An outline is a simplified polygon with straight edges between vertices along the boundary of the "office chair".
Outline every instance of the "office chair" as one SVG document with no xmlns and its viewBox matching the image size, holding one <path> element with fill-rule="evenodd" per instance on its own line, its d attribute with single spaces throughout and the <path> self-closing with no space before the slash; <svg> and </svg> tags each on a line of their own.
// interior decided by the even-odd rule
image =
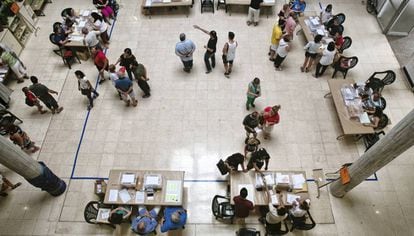
<svg viewBox="0 0 414 236">
<path fill-rule="evenodd" d="M 233 223 L 233 219 L 235 215 L 234 207 L 230 204 L 230 199 L 226 197 L 219 195 L 215 195 L 212 201 L 212 210 L 214 217 L 215 215 L 216 220 L 220 219 L 223 220 L 230 220 L 230 223 Z"/>
<path fill-rule="evenodd" d="M 305 231 L 313 229 L 316 225 L 316 224 L 309 211 L 309 209 L 304 217 L 294 217 L 294 216 L 289 214 L 289 217 L 291 221 L 292 225 L 290 231 L 291 233 L 294 229 L 301 230 Z M 310 223 L 306 223 L 307 219 L 308 219 L 312 222 Z"/>
</svg>

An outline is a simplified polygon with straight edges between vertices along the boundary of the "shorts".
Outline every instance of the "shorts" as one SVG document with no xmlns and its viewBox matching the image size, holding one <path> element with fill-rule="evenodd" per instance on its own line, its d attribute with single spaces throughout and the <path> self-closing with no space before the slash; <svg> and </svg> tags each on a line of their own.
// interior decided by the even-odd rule
<svg viewBox="0 0 414 236">
<path fill-rule="evenodd" d="M 306 58 L 311 57 L 313 59 L 315 59 L 317 55 L 317 53 L 310 53 L 307 51 L 306 50 L 305 55 Z"/>
<path fill-rule="evenodd" d="M 270 48 L 272 51 L 276 51 L 278 47 L 278 45 L 276 44 L 271 44 Z"/>
<path fill-rule="evenodd" d="M 227 60 L 227 56 L 226 55 L 222 55 L 222 59 L 224 64 L 228 64 L 227 63 L 231 65 L 233 64 L 233 60 Z"/>
</svg>

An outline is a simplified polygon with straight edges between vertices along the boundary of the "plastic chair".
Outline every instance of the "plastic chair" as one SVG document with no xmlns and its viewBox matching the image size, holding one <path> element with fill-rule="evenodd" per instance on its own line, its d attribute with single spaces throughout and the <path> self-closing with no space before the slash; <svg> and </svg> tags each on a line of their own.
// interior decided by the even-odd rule
<svg viewBox="0 0 414 236">
<path fill-rule="evenodd" d="M 19 121 L 19 123 L 23 123 L 23 121 L 15 115 L 9 111 L 5 109 L 1 109 L 3 110 L 0 110 L 0 134 L 2 135 L 6 135 L 7 133 L 7 127 L 12 124 L 15 124 L 16 121 Z"/>
<path fill-rule="evenodd" d="M 217 2 L 217 6 L 216 10 L 218 10 L 220 6 L 220 5 L 224 5 L 225 11 L 227 13 L 228 8 L 227 10 L 226 0 L 218 0 Z"/>
<path fill-rule="evenodd" d="M 342 73 L 345 79 L 349 69 L 351 69 L 356 66 L 358 62 L 358 58 L 356 56 L 352 57 L 347 57 L 341 56 L 338 61 L 334 63 L 333 68 L 334 66 L 334 72 L 332 76 L 333 79 L 338 71 Z M 347 63 L 346 67 L 344 63 L 343 64 L 342 62 L 343 62 Z M 345 62 L 346 61 L 348 62 Z"/>
<path fill-rule="evenodd" d="M 215 215 L 216 220 L 220 219 L 223 220 L 230 220 L 230 223 L 233 223 L 233 219 L 235 214 L 234 208 L 230 203 L 230 199 L 226 197 L 220 195 L 216 195 L 213 199 L 212 204 L 212 210 L 214 217 Z"/>
<path fill-rule="evenodd" d="M 284 220 L 281 222 L 279 223 L 277 227 L 271 227 L 274 225 L 270 225 L 266 223 L 265 227 L 266 233 L 265 231 L 265 236 L 275 236 L 287 234 L 289 231 L 289 229 L 286 221 Z M 281 225 L 283 221 L 284 224 L 285 230 L 281 230 Z"/>
<path fill-rule="evenodd" d="M 205 11 L 207 9 L 211 9 L 214 15 L 214 0 L 200 0 L 201 4 L 201 13 L 203 13 L 203 9 Z"/>
<path fill-rule="evenodd" d="M 385 85 L 389 85 L 393 83 L 396 79 L 396 75 L 394 71 L 390 70 L 386 70 L 388 71 L 377 72 L 373 73 L 370 77 L 366 82 L 367 86 L 368 86 L 375 92 L 381 92 L 385 86 Z M 383 76 L 382 80 L 381 77 L 381 76 Z M 380 78 L 376 77 L 379 76 Z"/>
<path fill-rule="evenodd" d="M 292 226 L 290 230 L 291 232 L 295 229 L 299 230 L 303 230 L 305 231 L 313 229 L 316 225 L 316 224 L 309 211 L 307 211 L 307 213 L 305 216 L 301 217 L 295 217 L 291 215 L 289 215 L 290 221 L 291 219 Z M 308 219 L 312 222 L 310 223 L 306 223 L 307 219 Z"/>
<path fill-rule="evenodd" d="M 254 228 L 240 228 L 237 232 L 236 230 L 236 235 L 239 236 L 261 236 L 260 231 L 258 231 Z"/>
<path fill-rule="evenodd" d="M 347 36 L 343 38 L 344 40 L 344 41 L 342 45 L 338 50 L 338 52 L 342 54 L 344 50 L 350 48 L 350 47 L 352 44 L 352 39 L 349 37 Z"/>
<path fill-rule="evenodd" d="M 342 25 L 345 21 L 346 18 L 345 15 L 346 14 L 340 13 L 336 15 L 332 18 L 336 18 L 339 24 Z"/>
<path fill-rule="evenodd" d="M 73 51 L 64 47 L 65 46 L 60 45 L 59 42 L 56 42 L 55 39 L 56 34 L 54 33 L 53 33 L 49 35 L 49 39 L 51 43 L 58 46 L 60 48 L 58 49 L 54 49 L 53 52 L 58 55 L 61 56 L 64 63 L 66 65 L 71 69 L 71 63 L 73 60 L 74 62 L 76 58 L 80 65 L 81 64 L 80 60 L 76 53 Z"/>
<path fill-rule="evenodd" d="M 111 226 L 109 227 L 115 228 L 115 226 L 111 224 L 107 223 L 105 223 L 97 222 L 98 210 L 103 204 L 97 201 L 91 201 L 85 206 L 84 213 L 84 218 L 87 223 L 92 224 L 101 224 Z"/>
<path fill-rule="evenodd" d="M 372 147 L 375 143 L 379 141 L 381 133 L 383 135 L 385 135 L 385 132 L 383 131 L 379 132 L 376 132 L 372 134 L 367 134 L 363 135 L 363 140 L 365 148 L 366 146 L 365 152 L 369 150 L 368 149 Z"/>
</svg>

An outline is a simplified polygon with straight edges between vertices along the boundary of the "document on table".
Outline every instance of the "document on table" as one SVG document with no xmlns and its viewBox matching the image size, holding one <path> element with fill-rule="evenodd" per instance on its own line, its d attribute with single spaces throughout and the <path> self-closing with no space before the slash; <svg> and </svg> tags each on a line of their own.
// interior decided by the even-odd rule
<svg viewBox="0 0 414 236">
<path fill-rule="evenodd" d="M 70 35 L 69 38 L 71 41 L 83 41 L 84 37 L 80 35 Z"/>
<path fill-rule="evenodd" d="M 145 0 L 146 2 L 145 1 L 145 6 L 151 6 L 152 4 L 152 0 Z"/>
<path fill-rule="evenodd" d="M 362 112 L 364 113 L 360 114 L 359 119 L 361 124 L 370 124 L 371 122 L 370 120 L 367 112 Z"/>
<path fill-rule="evenodd" d="M 80 21 L 78 25 L 78 27 L 82 28 L 85 27 L 86 23 L 86 21 Z"/>
<path fill-rule="evenodd" d="M 118 190 L 114 189 L 113 189 L 111 190 L 110 190 L 109 194 L 108 201 L 112 202 L 116 202 L 118 198 Z"/>
<path fill-rule="evenodd" d="M 122 189 L 124 190 L 119 191 L 119 195 L 123 203 L 126 203 L 131 200 L 131 197 L 129 193 L 126 189 Z"/>
<path fill-rule="evenodd" d="M 275 3 L 275 0 L 264 0 L 264 3 Z"/>
<path fill-rule="evenodd" d="M 255 190 L 253 185 L 251 184 L 240 184 L 238 185 L 238 189 L 237 193 L 239 193 L 242 188 L 246 188 L 248 192 L 248 195 L 246 199 L 250 200 L 254 205 L 254 196 Z"/>
<path fill-rule="evenodd" d="M 135 199 L 135 203 L 144 203 L 145 199 L 145 192 L 143 191 L 136 191 Z"/>
<path fill-rule="evenodd" d="M 276 173 L 276 184 L 290 184 L 289 175 L 285 174 L 287 175 L 280 173 Z"/>
<path fill-rule="evenodd" d="M 146 175 L 145 181 L 145 185 L 159 185 L 159 176 L 155 175 L 154 176 L 148 175 L 147 177 Z"/>
<path fill-rule="evenodd" d="M 273 205 L 278 205 L 279 204 L 277 195 L 271 195 L 271 201 Z"/>
<path fill-rule="evenodd" d="M 135 174 L 131 173 L 124 173 L 123 175 L 122 173 L 121 180 L 121 184 L 134 184 L 135 182 Z"/>
<path fill-rule="evenodd" d="M 89 16 L 91 12 L 88 10 L 84 10 L 82 13 L 81 11 L 81 15 L 85 17 Z"/>
<path fill-rule="evenodd" d="M 297 198 L 301 198 L 300 197 L 299 195 L 289 194 L 288 192 L 287 197 L 287 203 L 290 204 L 291 204 L 295 201 L 296 201 Z"/>
<path fill-rule="evenodd" d="M 181 197 L 182 181 L 178 180 L 167 180 L 166 186 L 165 201 L 166 202 L 179 202 L 181 201 Z"/>
<path fill-rule="evenodd" d="M 296 189 L 301 189 L 303 188 L 303 184 L 304 184 L 306 180 L 305 179 L 303 176 L 303 174 L 296 174 L 292 175 L 293 188 Z"/>
</svg>

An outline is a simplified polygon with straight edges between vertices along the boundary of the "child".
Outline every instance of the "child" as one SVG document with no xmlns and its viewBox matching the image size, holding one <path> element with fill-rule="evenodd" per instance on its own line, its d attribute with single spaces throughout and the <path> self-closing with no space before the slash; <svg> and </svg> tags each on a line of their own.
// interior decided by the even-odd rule
<svg viewBox="0 0 414 236">
<path fill-rule="evenodd" d="M 36 95 L 33 94 L 27 87 L 23 87 L 22 90 L 24 93 L 26 97 L 25 99 L 25 103 L 29 106 L 36 106 L 39 112 L 42 114 L 46 113 L 48 111 L 41 109 L 44 107 L 42 106 L 41 106 L 39 101 L 36 96 Z"/>
</svg>

